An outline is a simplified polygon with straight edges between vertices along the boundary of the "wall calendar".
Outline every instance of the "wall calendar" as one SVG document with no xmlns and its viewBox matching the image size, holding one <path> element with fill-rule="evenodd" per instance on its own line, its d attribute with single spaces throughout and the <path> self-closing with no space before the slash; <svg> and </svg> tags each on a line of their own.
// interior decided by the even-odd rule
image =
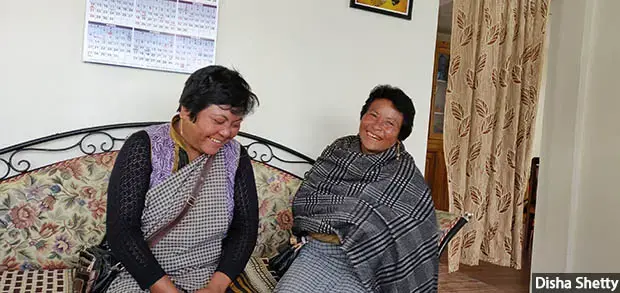
<svg viewBox="0 0 620 293">
<path fill-rule="evenodd" d="M 83 61 L 141 68 L 186 73 L 190 73 L 202 67 L 214 64 L 216 47 L 218 16 L 218 0 L 193 0 L 189 1 L 171 0 L 86 0 L 86 17 L 83 48 Z"/>
</svg>

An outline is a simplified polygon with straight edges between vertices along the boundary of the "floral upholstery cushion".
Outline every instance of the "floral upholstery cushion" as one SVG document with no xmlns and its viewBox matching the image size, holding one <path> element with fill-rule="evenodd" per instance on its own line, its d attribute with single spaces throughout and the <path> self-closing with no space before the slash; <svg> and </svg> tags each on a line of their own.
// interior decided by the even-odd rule
<svg viewBox="0 0 620 293">
<path fill-rule="evenodd" d="M 443 235 L 446 235 L 447 233 L 453 226 L 458 220 L 460 218 L 457 214 L 453 214 L 446 211 L 439 210 L 435 210 L 441 238 L 443 238 Z"/>
<path fill-rule="evenodd" d="M 73 267 L 77 253 L 82 247 L 97 244 L 101 241 L 105 233 L 105 218 L 107 185 L 117 152 L 85 156 L 61 162 L 0 182 L 0 268 L 11 270 L 61 269 Z"/>
<path fill-rule="evenodd" d="M 61 269 L 73 267 L 77 253 L 82 247 L 98 244 L 105 234 L 106 191 L 109 177 L 118 152 L 110 152 L 93 155 L 89 155 L 65 161 L 0 182 L 0 271 L 9 270 Z M 301 183 L 300 179 L 292 175 L 262 163 L 252 161 L 259 200 L 259 235 L 253 256 L 267 258 L 276 255 L 280 249 L 288 244 L 293 224 L 291 205 L 294 196 Z M 459 217 L 444 211 L 437 210 L 437 220 L 443 236 Z"/>
<path fill-rule="evenodd" d="M 0 269 L 7 270 L 61 269 L 74 267 L 76 253 L 83 247 L 98 244 L 105 234 L 106 191 L 109 178 L 117 152 L 85 156 L 65 161 L 0 182 Z M 264 164 L 252 161 L 259 198 L 259 237 L 254 255 L 260 257 L 269 257 L 275 255 L 280 247 L 288 243 L 293 222 L 291 207 L 292 198 L 302 181 L 294 176 Z"/>
<path fill-rule="evenodd" d="M 256 246 L 253 255 L 257 257 L 271 257 L 277 254 L 279 249 L 286 245 L 289 241 L 291 234 L 290 230 L 293 225 L 293 219 L 291 205 L 294 196 L 302 181 L 294 176 L 259 162 L 252 161 L 253 168 L 259 199 L 259 234 Z"/>
</svg>

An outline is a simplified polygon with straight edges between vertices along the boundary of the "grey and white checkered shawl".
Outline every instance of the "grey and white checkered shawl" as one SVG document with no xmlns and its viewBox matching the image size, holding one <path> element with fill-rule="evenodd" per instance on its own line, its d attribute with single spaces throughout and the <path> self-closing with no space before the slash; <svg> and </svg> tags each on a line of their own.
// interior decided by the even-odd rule
<svg viewBox="0 0 620 293">
<path fill-rule="evenodd" d="M 227 162 L 227 157 L 223 147 L 215 156 L 212 166 L 205 179 L 205 183 L 196 199 L 195 204 L 181 221 L 163 238 L 151 250 L 159 263 L 178 288 L 190 292 L 205 287 L 218 266 L 221 254 L 223 240 L 229 227 L 227 201 L 227 191 L 228 177 L 226 164 L 238 164 L 238 154 L 234 162 Z M 169 176 L 162 182 L 149 190 L 146 195 L 145 205 L 142 216 L 142 230 L 145 236 L 149 236 L 171 221 L 180 213 L 194 185 L 203 169 L 207 159 L 207 155 L 203 155 Z M 113 282 L 108 292 L 143 292 L 137 283 L 127 272 L 122 272 Z M 235 142 L 224 147 L 240 147 L 239 143 Z"/>
<path fill-rule="evenodd" d="M 341 246 L 364 285 L 368 290 L 376 292 L 436 292 L 438 272 L 438 233 L 435 213 L 430 191 L 412 157 L 401 147 L 398 155 L 399 148 L 395 146 L 379 154 L 368 155 L 360 152 L 360 141 L 358 136 L 349 136 L 339 139 L 326 148 L 308 173 L 293 202 L 295 226 L 303 231 L 318 233 L 337 234 L 342 242 Z"/>
</svg>

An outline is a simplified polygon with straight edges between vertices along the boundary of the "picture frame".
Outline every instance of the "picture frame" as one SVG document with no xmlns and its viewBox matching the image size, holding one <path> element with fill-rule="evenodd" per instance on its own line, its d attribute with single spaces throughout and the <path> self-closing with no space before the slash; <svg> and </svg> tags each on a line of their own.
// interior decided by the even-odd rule
<svg viewBox="0 0 620 293">
<path fill-rule="evenodd" d="M 404 19 L 411 20 L 412 16 L 413 4 L 414 0 L 350 0 L 350 7 L 353 8 L 374 12 Z"/>
</svg>

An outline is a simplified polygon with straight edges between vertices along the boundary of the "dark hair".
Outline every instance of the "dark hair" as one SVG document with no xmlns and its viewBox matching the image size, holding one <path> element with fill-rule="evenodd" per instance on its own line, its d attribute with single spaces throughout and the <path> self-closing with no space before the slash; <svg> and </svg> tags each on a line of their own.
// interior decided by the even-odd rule
<svg viewBox="0 0 620 293">
<path fill-rule="evenodd" d="M 412 131 L 415 114 L 415 108 L 411 99 L 399 88 L 388 85 L 378 85 L 372 90 L 361 111 L 360 118 L 367 112 L 372 102 L 378 99 L 386 99 L 391 101 L 395 107 L 403 116 L 403 122 L 398 137 L 399 140 L 404 140 L 409 136 Z"/>
<path fill-rule="evenodd" d="M 211 105 L 230 105 L 232 114 L 244 116 L 252 112 L 255 106 L 259 104 L 258 98 L 251 90 L 249 85 L 238 72 L 219 65 L 212 65 L 200 69 L 191 74 L 187 80 L 180 98 L 177 111 L 181 111 L 181 105 L 189 110 L 192 121 L 196 120 L 196 115 L 201 111 Z"/>
</svg>

